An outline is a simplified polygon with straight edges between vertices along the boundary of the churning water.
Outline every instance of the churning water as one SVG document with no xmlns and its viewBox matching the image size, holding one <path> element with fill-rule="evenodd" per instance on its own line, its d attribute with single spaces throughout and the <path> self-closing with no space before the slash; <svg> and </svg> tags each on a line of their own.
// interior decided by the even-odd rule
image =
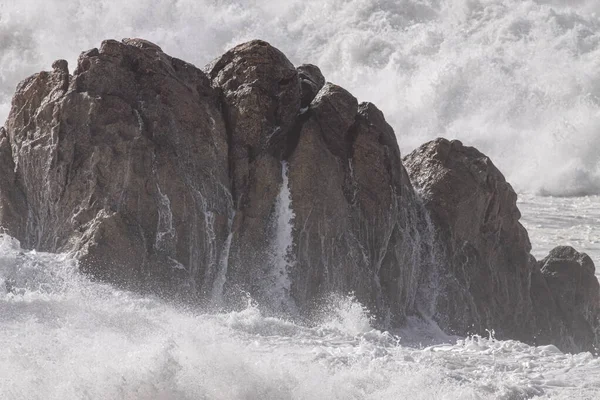
<svg viewBox="0 0 600 400">
<path fill-rule="evenodd" d="M 30 74 L 49 67 L 54 59 L 66 58 L 73 69 L 79 51 L 98 46 L 105 38 L 142 37 L 160 44 L 166 52 L 201 66 L 239 42 L 260 37 L 281 49 L 296 65 L 308 62 L 320 65 L 327 79 L 378 105 L 394 128 L 403 153 L 434 137 L 458 138 L 488 154 L 521 194 L 519 204 L 538 259 L 558 244 L 571 244 L 600 261 L 600 36 L 600 2 L 593 0 L 102 0 L 4 0 L 0 2 L 0 121 L 7 116 L 16 83 Z M 350 298 L 332 298 L 321 319 L 308 326 L 266 316 L 250 301 L 246 310 L 224 314 L 202 314 L 86 280 L 67 256 L 22 251 L 14 240 L 0 236 L 0 399 L 596 399 L 600 398 L 600 360 L 589 354 L 567 355 L 550 346 L 534 348 L 515 341 L 448 337 L 432 326 L 413 320 L 405 330 L 391 334 L 372 329 L 367 311 Z M 286 293 L 288 262 L 286 228 L 294 213 L 284 186 L 278 202 L 277 230 L 283 232 L 274 251 L 274 290 Z"/>
<path fill-rule="evenodd" d="M 0 235 L 0 348 L 0 399 L 195 399 L 521 399 L 534 397 L 544 399 L 597 399 L 600 392 L 600 360 L 587 353 L 572 355 L 561 354 L 554 346 L 532 347 L 513 341 L 497 341 L 492 338 L 452 338 L 416 322 L 397 336 L 371 328 L 368 312 L 350 298 L 332 298 L 322 319 L 311 326 L 304 326 L 282 319 L 262 316 L 260 310 L 250 302 L 244 311 L 221 314 L 205 314 L 183 310 L 149 297 L 142 297 L 101 284 L 91 282 L 77 272 L 75 263 L 65 256 L 22 251 L 13 239 Z"/>
</svg>

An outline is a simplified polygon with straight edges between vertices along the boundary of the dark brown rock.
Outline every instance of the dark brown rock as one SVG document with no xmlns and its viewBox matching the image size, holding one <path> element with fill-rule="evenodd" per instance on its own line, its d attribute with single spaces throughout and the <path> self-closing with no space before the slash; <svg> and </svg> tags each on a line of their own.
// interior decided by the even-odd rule
<svg viewBox="0 0 600 400">
<path fill-rule="evenodd" d="M 292 296 L 304 305 L 313 298 L 332 292 L 344 294 L 351 292 L 384 322 L 397 325 L 414 310 L 420 269 L 426 258 L 426 252 L 419 242 L 428 240 L 421 210 L 400 160 L 400 152 L 393 132 L 378 109 L 370 103 L 358 104 L 355 98 L 338 86 L 326 84 L 311 103 L 306 120 L 300 130 L 298 145 L 289 158 L 291 191 L 294 211 L 294 240 L 296 259 L 292 274 Z"/>
<path fill-rule="evenodd" d="M 398 322 L 413 308 L 419 264 L 411 262 L 421 257 L 422 249 L 414 243 L 420 215 L 414 202 L 414 193 L 402 166 L 394 134 L 380 111 L 370 104 L 360 105 L 352 95 L 338 86 L 327 83 L 316 66 L 304 65 L 296 69 L 280 52 L 261 41 L 254 41 L 236 47 L 206 68 L 216 87 L 221 88 L 230 142 L 230 163 L 233 179 L 233 196 L 236 208 L 225 291 L 228 298 L 235 297 L 235 290 L 247 291 L 262 303 L 269 303 L 277 310 L 308 310 L 314 301 L 332 292 L 347 293 L 354 292 L 357 298 L 378 314 Z M 284 181 L 288 181 L 291 209 L 279 210 Z M 292 232 L 282 232 L 281 223 L 291 225 Z"/>
<path fill-rule="evenodd" d="M 142 41 L 119 42 L 109 39 L 99 49 L 81 54 L 73 77 L 69 77 L 65 61 L 55 61 L 53 73 L 42 72 L 24 81 L 18 88 L 6 126 L 15 164 L 16 180 L 23 189 L 27 210 L 23 233 L 16 235 L 25 247 L 48 251 L 73 251 L 81 260 L 83 269 L 99 277 L 130 286 L 155 286 L 160 282 L 161 288 L 194 287 L 189 292 L 212 290 L 204 285 L 204 277 L 219 264 L 220 249 L 227 235 L 227 221 L 233 210 L 229 194 L 228 145 L 218 97 L 205 73 L 191 65 L 165 55 L 159 48 Z"/>
<path fill-rule="evenodd" d="M 12 156 L 12 151 L 5 129 L 0 126 L 0 218 L 2 231 L 14 237 L 23 237 L 25 229 L 25 217 L 27 213 L 26 203 L 21 188 L 18 184 L 14 171 L 15 166 Z"/>
<path fill-rule="evenodd" d="M 105 40 L 99 48 L 82 53 L 72 76 L 64 59 L 54 62 L 52 72 L 41 72 L 23 81 L 17 89 L 5 128 L 0 129 L 0 225 L 29 249 L 72 252 L 80 261 L 81 268 L 95 277 L 121 285 L 210 303 L 219 307 L 246 306 L 247 294 L 273 312 L 309 315 L 329 293 L 352 294 L 372 311 L 381 327 L 397 327 L 409 316 L 433 317 L 446 331 L 460 334 L 481 333 L 493 328 L 499 338 L 513 338 L 533 343 L 554 343 L 571 352 L 598 346 L 598 285 L 591 260 L 571 249 L 559 248 L 539 264 L 531 257 L 528 235 L 520 223 L 515 193 L 490 160 L 474 148 L 440 139 L 424 145 L 405 158 L 410 175 L 404 168 L 394 132 L 374 104 L 360 103 L 347 90 L 326 81 L 317 67 L 308 64 L 295 68 L 280 51 L 259 39 L 234 47 L 203 70 L 165 54 L 159 46 L 141 39 Z"/>
<path fill-rule="evenodd" d="M 225 290 L 229 292 L 228 298 L 236 294 L 231 290 L 250 293 L 261 303 L 268 305 L 274 283 L 273 269 L 272 242 L 276 237 L 275 204 L 283 182 L 281 156 L 285 150 L 287 139 L 293 130 L 300 108 L 300 83 L 297 71 L 283 53 L 263 41 L 255 40 L 235 47 L 216 60 L 206 69 L 214 84 L 222 93 L 222 99 L 229 143 L 229 157 L 233 199 L 236 209 L 233 225 L 232 240 Z M 272 308 L 281 308 L 279 303 Z"/>
<path fill-rule="evenodd" d="M 437 139 L 423 145 L 404 158 L 404 163 L 430 214 L 437 231 L 436 240 L 442 247 L 443 257 L 436 273 L 440 278 L 437 289 L 434 319 L 447 331 L 462 335 L 473 333 L 486 335 L 488 330 L 493 330 L 498 338 L 510 338 L 537 344 L 555 344 L 567 351 L 594 350 L 599 337 L 589 333 L 598 327 L 598 282 L 594 275 L 591 260 L 571 250 L 556 250 L 542 262 L 542 270 L 530 253 L 531 247 L 527 233 L 519 221 L 520 213 L 516 205 L 517 195 L 488 157 L 474 148 L 464 146 L 458 141 Z M 586 277 L 588 286 L 584 288 L 575 284 L 575 277 Z M 579 315 L 572 318 L 566 315 Z"/>
<path fill-rule="evenodd" d="M 222 305 L 245 301 L 244 292 L 276 311 L 308 311 L 316 300 L 332 292 L 353 293 L 384 320 L 397 322 L 413 311 L 424 248 L 420 245 L 423 214 L 402 165 L 394 133 L 373 104 L 361 104 L 346 90 L 326 82 L 318 68 L 307 64 L 296 69 L 279 50 L 260 40 L 236 46 L 206 68 L 207 73 L 167 55 L 157 46 L 141 39 L 107 40 L 98 48 L 82 53 L 72 77 L 64 60 L 55 61 L 53 73 L 43 72 L 24 81 L 16 93 L 4 143 L 6 179 L 23 188 L 22 199 L 8 200 L 1 222 L 26 246 L 48 251 L 72 251 L 81 261 L 82 270 L 112 282 L 199 297 Z"/>
<path fill-rule="evenodd" d="M 600 347 L 600 286 L 596 277 L 594 264 L 587 254 L 578 252 L 570 246 L 560 246 L 553 249 L 544 259 L 539 262 L 542 274 L 552 295 L 554 316 L 564 324 L 560 337 L 561 341 L 560 345 L 564 348 L 583 349 L 597 352 Z"/>
<path fill-rule="evenodd" d="M 418 187 L 435 225 L 439 231 L 438 239 L 445 247 L 446 268 L 442 273 L 444 283 L 439 299 L 436 318 L 445 329 L 459 334 L 474 333 L 485 333 L 485 329 L 494 329 L 499 337 L 511 337 L 525 340 L 528 334 L 524 321 L 531 321 L 533 311 L 529 293 L 530 277 L 534 264 L 530 255 L 531 246 L 526 231 L 519 222 L 520 214 L 516 206 L 516 194 L 498 170 L 488 158 L 474 148 L 463 146 L 460 142 L 438 139 L 421 146 L 403 159 L 412 181 Z"/>
<path fill-rule="evenodd" d="M 325 84 L 325 79 L 320 70 L 317 66 L 310 64 L 303 64 L 297 68 L 297 69 L 301 84 L 301 107 L 303 108 L 308 107 L 317 94 Z"/>
</svg>

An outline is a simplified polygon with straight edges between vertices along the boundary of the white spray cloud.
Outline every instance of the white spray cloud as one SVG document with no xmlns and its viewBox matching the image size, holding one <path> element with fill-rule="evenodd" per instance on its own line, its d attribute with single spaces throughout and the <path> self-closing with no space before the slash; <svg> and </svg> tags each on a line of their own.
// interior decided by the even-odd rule
<svg viewBox="0 0 600 400">
<path fill-rule="evenodd" d="M 160 44 L 166 52 L 201 66 L 239 42 L 254 38 L 267 40 L 285 52 L 295 64 L 310 62 L 320 66 L 328 80 L 345 86 L 361 100 L 372 101 L 380 107 L 395 130 L 404 154 L 425 141 L 438 136 L 458 138 L 488 154 L 518 190 L 547 194 L 572 195 L 600 192 L 600 172 L 598 152 L 600 145 L 600 23 L 595 13 L 600 11 L 600 5 L 594 0 L 303 0 L 273 1 L 261 0 L 143 0 L 121 1 L 12 0 L 0 4 L 0 120 L 8 114 L 10 98 L 18 81 L 40 69 L 48 69 L 53 59 L 66 58 L 73 65 L 79 52 L 97 46 L 105 38 L 142 37 Z"/>
</svg>

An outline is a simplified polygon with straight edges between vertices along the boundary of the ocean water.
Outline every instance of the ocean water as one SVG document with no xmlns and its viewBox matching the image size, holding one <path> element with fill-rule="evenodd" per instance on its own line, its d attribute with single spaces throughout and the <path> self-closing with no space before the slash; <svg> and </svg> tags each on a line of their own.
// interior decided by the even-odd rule
<svg viewBox="0 0 600 400">
<path fill-rule="evenodd" d="M 596 274 L 600 278 L 600 196 L 595 195 L 582 197 L 544 197 L 521 194 L 518 201 L 518 206 L 522 214 L 521 221 L 528 231 L 532 244 L 532 253 L 539 260 L 546 256 L 550 250 L 559 244 L 571 246 L 588 254 L 597 265 Z"/>
<path fill-rule="evenodd" d="M 591 0 L 126 0 L 5 0 L 0 2 L 0 121 L 7 117 L 16 83 L 36 71 L 49 69 L 53 59 L 66 58 L 73 69 L 79 51 L 95 47 L 105 38 L 143 37 L 160 45 L 167 53 L 201 66 L 242 41 L 260 37 L 281 49 L 295 64 L 312 63 L 319 65 L 327 79 L 348 89 L 362 101 L 371 101 L 380 107 L 395 130 L 403 154 L 425 141 L 440 136 L 459 139 L 489 155 L 519 193 L 519 205 L 538 260 L 557 244 L 570 244 L 600 262 L 600 2 Z M 331 298 L 320 319 L 308 324 L 263 315 L 250 298 L 245 311 L 205 314 L 89 281 L 77 272 L 76 263 L 67 256 L 23 251 L 15 240 L 0 235 L 0 399 L 600 399 L 600 360 L 587 353 L 565 355 L 552 346 L 537 347 L 486 337 L 457 338 L 444 335 L 434 324 L 413 320 L 402 331 L 390 333 L 372 329 L 368 311 L 350 297 Z M 286 268 L 288 243 L 286 222 L 293 216 L 293 208 L 284 192 L 278 201 L 281 218 L 274 222 L 283 235 L 275 241 L 273 268 Z M 290 282 L 275 278 L 273 290 L 284 293 Z"/>
<path fill-rule="evenodd" d="M 245 311 L 210 314 L 178 308 L 151 297 L 143 297 L 90 281 L 77 272 L 76 263 L 66 256 L 22 251 L 14 239 L 0 235 L 0 399 L 72 399 L 354 399 L 597 399 L 600 392 L 600 360 L 587 353 L 572 355 L 562 353 L 553 346 L 532 347 L 515 341 L 496 341 L 493 336 L 465 338 L 449 337 L 423 322 L 412 321 L 405 330 L 393 334 L 372 329 L 367 311 L 350 297 L 331 298 L 321 318 L 309 325 L 300 325 L 282 318 L 265 317 L 250 299 Z"/>
</svg>

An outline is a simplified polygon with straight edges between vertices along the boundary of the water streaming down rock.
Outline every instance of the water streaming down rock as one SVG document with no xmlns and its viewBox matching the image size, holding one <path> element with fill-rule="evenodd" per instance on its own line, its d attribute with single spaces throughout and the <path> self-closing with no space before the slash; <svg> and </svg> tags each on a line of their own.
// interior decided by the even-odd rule
<svg viewBox="0 0 600 400">
<path fill-rule="evenodd" d="M 413 308 L 422 250 L 419 246 L 419 223 L 413 202 L 415 196 L 401 164 L 393 131 L 373 104 L 361 104 L 344 89 L 326 82 L 316 66 L 302 65 L 297 71 L 281 52 L 259 40 L 236 47 L 202 71 L 164 54 L 157 45 L 138 39 L 121 41 L 104 41 L 101 47 L 82 54 L 72 77 L 64 62 L 57 62 L 54 72 L 37 74 L 21 85 L 6 130 L 18 182 L 11 190 L 24 192 L 29 216 L 26 226 L 37 235 L 19 234 L 17 225 L 11 233 L 22 239 L 24 245 L 42 250 L 71 251 L 79 256 L 84 271 L 119 284 L 202 299 L 232 307 L 249 292 L 262 304 L 296 302 L 307 312 L 319 296 L 355 291 L 357 297 L 390 323 L 398 323 Z M 18 213 L 4 216 L 8 228 L 10 219 Z M 55 110 L 46 116 L 40 110 Z"/>
<path fill-rule="evenodd" d="M 219 263 L 218 273 L 214 282 L 211 295 L 210 294 L 211 304 L 214 307 L 220 307 L 224 304 L 223 291 L 227 277 L 229 258 L 229 254 L 233 237 L 232 226 L 235 215 L 235 211 L 232 211 L 228 220 L 227 229 L 229 233 L 222 250 Z"/>
<path fill-rule="evenodd" d="M 291 201 L 291 195 L 289 186 L 288 167 L 287 162 L 282 161 L 281 167 L 282 181 L 280 192 L 276 200 L 276 208 L 273 220 L 274 230 L 271 240 L 271 253 L 267 265 L 270 277 L 267 281 L 269 296 L 269 304 L 276 310 L 283 313 L 294 314 L 296 310 L 296 306 L 291 295 L 291 287 L 290 272 L 294 267 L 295 262 L 293 252 L 293 244 L 294 214 Z"/>
<path fill-rule="evenodd" d="M 534 262 L 525 230 L 519 225 L 514 192 L 486 156 L 472 149 L 440 139 L 407 156 L 412 178 L 421 192 L 415 191 L 402 162 L 396 136 L 380 110 L 371 103 L 361 103 L 345 89 L 326 81 L 313 64 L 294 68 L 285 55 L 264 41 L 256 40 L 236 46 L 202 70 L 165 54 L 158 46 L 140 39 L 125 39 L 121 42 L 111 40 L 81 55 L 72 77 L 63 61 L 54 64 L 54 71 L 38 73 L 20 84 L 0 144 L 7 161 L 1 163 L 7 185 L 1 188 L 1 223 L 26 246 L 49 251 L 69 251 L 80 260 L 82 270 L 118 285 L 226 308 L 245 308 L 248 294 L 270 313 L 291 312 L 303 317 L 311 316 L 332 293 L 353 296 L 373 313 L 376 327 L 400 327 L 413 317 L 436 322 L 449 331 L 463 335 L 497 328 L 498 337 L 557 344 L 568 350 L 592 349 L 598 340 L 596 333 L 581 338 L 573 333 L 580 328 L 552 314 L 553 306 L 542 299 L 561 303 Z M 596 332 L 594 295 L 586 297 L 583 320 Z"/>
</svg>

